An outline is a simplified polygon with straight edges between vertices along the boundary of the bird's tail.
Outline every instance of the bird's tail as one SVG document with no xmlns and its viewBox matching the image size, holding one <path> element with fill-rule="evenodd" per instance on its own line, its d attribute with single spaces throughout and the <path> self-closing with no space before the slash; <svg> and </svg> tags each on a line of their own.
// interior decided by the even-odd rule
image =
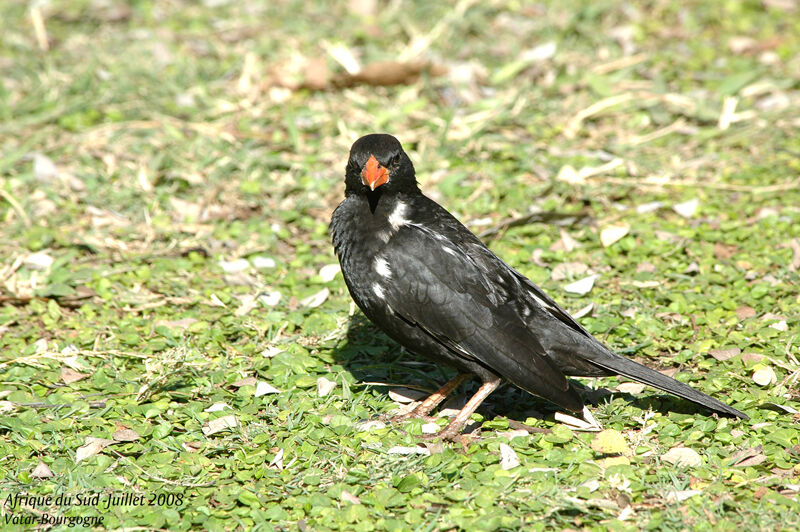
<svg viewBox="0 0 800 532">
<path fill-rule="evenodd" d="M 685 384 L 643 365 L 621 356 L 610 353 L 605 356 L 592 358 L 591 362 L 603 368 L 673 394 L 720 413 L 748 420 L 749 416 L 730 406 Z"/>
</svg>

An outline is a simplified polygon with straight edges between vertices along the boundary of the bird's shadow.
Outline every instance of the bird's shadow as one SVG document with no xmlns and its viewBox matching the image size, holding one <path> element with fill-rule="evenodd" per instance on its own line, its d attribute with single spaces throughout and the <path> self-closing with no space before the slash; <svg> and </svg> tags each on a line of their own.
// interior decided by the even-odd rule
<svg viewBox="0 0 800 532">
<path fill-rule="evenodd" d="M 373 394 L 386 396 L 392 388 L 409 388 L 431 394 L 456 374 L 456 370 L 410 353 L 383 333 L 359 312 L 350 316 L 345 339 L 334 348 L 332 354 L 336 362 L 346 368 L 361 386 L 369 387 Z M 648 387 L 638 396 L 601 387 L 591 388 L 574 379 L 574 383 L 588 404 L 605 408 L 605 403 L 620 399 L 642 411 L 652 411 L 664 413 L 696 414 L 704 410 L 692 403 Z M 478 410 L 486 417 L 502 416 L 512 420 L 524 421 L 529 418 L 552 420 L 559 408 L 553 404 L 511 385 L 500 388 L 490 395 Z M 442 407 L 460 408 L 481 384 L 477 379 L 471 379 L 457 389 Z"/>
</svg>

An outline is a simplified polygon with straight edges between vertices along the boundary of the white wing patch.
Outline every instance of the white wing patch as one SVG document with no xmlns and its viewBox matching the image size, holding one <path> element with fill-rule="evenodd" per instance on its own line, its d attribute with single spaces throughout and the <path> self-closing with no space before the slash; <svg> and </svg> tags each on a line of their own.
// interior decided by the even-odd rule
<svg viewBox="0 0 800 532">
<path fill-rule="evenodd" d="M 381 299 L 385 299 L 385 294 L 383 289 L 379 284 L 375 283 L 372 286 L 373 291 L 377 297 Z"/>
<path fill-rule="evenodd" d="M 459 256 L 458 252 L 452 248 L 448 246 L 444 246 L 443 249 L 445 252 L 454 256 Z"/>
<path fill-rule="evenodd" d="M 397 231 L 401 226 L 406 225 L 409 221 L 405 216 L 407 209 L 407 205 L 402 202 L 398 202 L 395 208 L 389 216 L 388 220 L 393 230 Z"/>
<path fill-rule="evenodd" d="M 383 277 L 387 278 L 391 278 L 391 270 L 388 263 L 385 259 L 381 257 L 377 257 L 374 262 L 374 267 L 377 274 Z"/>
<path fill-rule="evenodd" d="M 543 300 L 532 291 L 529 291 L 529 295 L 541 308 L 546 309 L 552 309 L 552 306 L 550 304 Z"/>
</svg>

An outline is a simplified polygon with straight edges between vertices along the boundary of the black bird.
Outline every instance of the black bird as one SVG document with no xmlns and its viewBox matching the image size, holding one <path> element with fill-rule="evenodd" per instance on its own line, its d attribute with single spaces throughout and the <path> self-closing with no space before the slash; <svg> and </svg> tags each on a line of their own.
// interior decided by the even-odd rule
<svg viewBox="0 0 800 532">
<path fill-rule="evenodd" d="M 459 374 L 421 404 L 411 414 L 424 417 L 472 373 L 484 383 L 439 436 L 450 440 L 459 435 L 470 415 L 504 379 L 529 392 L 573 412 L 585 412 L 583 400 L 566 376 L 606 376 L 619 374 L 682 397 L 718 413 L 748 419 L 745 414 L 693 388 L 609 350 L 531 281 L 501 260 L 449 212 L 423 194 L 418 187 L 412 163 L 397 139 L 387 134 L 371 134 L 356 140 L 351 149 L 345 177 L 345 198 L 333 213 L 330 229 L 333 243 L 349 293 L 366 316 L 389 336 L 415 354 L 458 368 Z"/>
</svg>

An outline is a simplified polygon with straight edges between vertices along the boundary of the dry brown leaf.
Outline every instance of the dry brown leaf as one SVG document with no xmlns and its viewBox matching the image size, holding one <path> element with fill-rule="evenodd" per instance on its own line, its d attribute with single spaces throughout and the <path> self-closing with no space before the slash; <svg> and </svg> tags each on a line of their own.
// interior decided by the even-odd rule
<svg viewBox="0 0 800 532">
<path fill-rule="evenodd" d="M 556 242 L 556 244 L 560 244 L 563 250 L 567 252 L 571 252 L 576 248 L 580 247 L 580 243 L 573 238 L 567 231 L 562 228 L 560 231 L 560 241 Z"/>
<path fill-rule="evenodd" d="M 588 267 L 585 263 L 577 262 L 565 262 L 557 265 L 552 269 L 551 276 L 552 280 L 559 281 L 569 278 L 573 278 L 584 274 L 588 271 Z"/>
<path fill-rule="evenodd" d="M 353 504 L 360 505 L 361 503 L 360 499 L 346 490 L 343 490 L 340 495 L 340 497 L 343 502 L 347 502 Z"/>
<path fill-rule="evenodd" d="M 247 377 L 236 381 L 231 384 L 231 386 L 235 387 L 252 386 L 256 386 L 258 382 L 256 378 L 251 376 L 252 377 Z"/>
<path fill-rule="evenodd" d="M 234 314 L 239 317 L 247 315 L 247 314 L 257 307 L 257 296 L 253 294 L 241 294 L 243 295 L 234 296 L 241 303 L 239 307 L 235 310 Z"/>
<path fill-rule="evenodd" d="M 367 18 L 376 16 L 378 7 L 377 0 L 348 0 L 347 4 L 349 12 L 358 16 Z"/>
<path fill-rule="evenodd" d="M 74 382 L 78 381 L 86 377 L 87 375 L 77 372 L 70 368 L 62 368 L 60 373 L 60 377 L 62 381 L 66 384 L 70 384 Z"/>
<path fill-rule="evenodd" d="M 756 316 L 756 312 L 754 308 L 749 306 L 741 306 L 736 309 L 736 314 L 738 321 L 742 321 L 746 319 L 751 318 Z"/>
<path fill-rule="evenodd" d="M 187 317 L 182 319 L 174 320 L 158 320 L 153 324 L 157 327 L 160 326 L 164 326 L 168 328 L 184 329 L 198 321 L 197 318 Z"/>
<path fill-rule="evenodd" d="M 655 265 L 649 262 L 642 262 L 637 265 L 636 273 L 654 273 L 657 269 Z"/>
<path fill-rule="evenodd" d="M 797 271 L 800 267 L 800 238 L 795 238 L 790 241 L 788 245 L 792 250 L 793 254 L 793 258 L 791 263 L 788 267 L 793 271 Z"/>
<path fill-rule="evenodd" d="M 742 354 L 742 361 L 747 363 L 748 362 L 761 362 L 764 358 L 764 356 L 758 353 L 747 352 L 747 353 Z"/>
<path fill-rule="evenodd" d="M 734 464 L 736 468 L 737 467 L 754 467 L 762 464 L 767 461 L 766 455 L 760 453 L 744 459 Z"/>
<path fill-rule="evenodd" d="M 636 382 L 625 382 L 620 384 L 616 387 L 620 392 L 632 394 L 636 394 L 640 393 L 644 390 L 645 386 L 644 384 Z"/>
<path fill-rule="evenodd" d="M 117 443 L 113 440 L 105 439 L 101 438 L 87 437 L 85 444 L 76 450 L 76 463 L 96 455 L 106 447 L 115 443 Z"/>
<path fill-rule="evenodd" d="M 112 437 L 115 441 L 120 442 L 128 442 L 135 441 L 140 439 L 140 435 L 135 431 L 128 428 L 120 429 L 115 431 Z"/>
<path fill-rule="evenodd" d="M 209 436 L 222 431 L 232 429 L 238 426 L 238 422 L 236 416 L 232 415 L 229 415 L 211 420 L 206 423 L 202 426 L 202 431 L 204 435 Z"/>
<path fill-rule="evenodd" d="M 50 468 L 44 462 L 40 460 L 38 464 L 31 474 L 31 477 L 36 478 L 50 478 L 54 477 L 54 474 Z"/>
<path fill-rule="evenodd" d="M 737 254 L 739 250 L 738 246 L 725 244 L 718 242 L 714 244 L 714 253 L 715 257 L 719 260 L 724 260 L 728 259 Z"/>
<path fill-rule="evenodd" d="M 419 78 L 422 72 L 431 70 L 430 63 L 422 61 L 405 62 L 391 61 L 382 61 L 369 64 L 354 74 L 344 73 L 334 77 L 332 81 L 332 86 L 344 88 L 359 85 L 382 86 L 407 85 L 415 83 Z"/>
<path fill-rule="evenodd" d="M 197 452 L 202 446 L 202 442 L 192 441 L 188 441 L 182 443 L 183 448 L 188 452 L 193 453 L 193 452 Z"/>
<path fill-rule="evenodd" d="M 727 349 L 718 349 L 710 350 L 709 353 L 713 358 L 719 361 L 727 360 L 736 356 L 741 353 L 741 349 L 737 348 L 729 348 Z"/>
<path fill-rule="evenodd" d="M 669 377 L 673 377 L 679 372 L 679 368 L 667 368 L 669 369 L 659 370 L 659 374 L 660 373 Z"/>
<path fill-rule="evenodd" d="M 330 87 L 330 75 L 325 57 L 316 57 L 308 60 L 305 66 L 304 73 L 304 80 L 301 87 L 313 90 L 324 90 Z"/>
</svg>

